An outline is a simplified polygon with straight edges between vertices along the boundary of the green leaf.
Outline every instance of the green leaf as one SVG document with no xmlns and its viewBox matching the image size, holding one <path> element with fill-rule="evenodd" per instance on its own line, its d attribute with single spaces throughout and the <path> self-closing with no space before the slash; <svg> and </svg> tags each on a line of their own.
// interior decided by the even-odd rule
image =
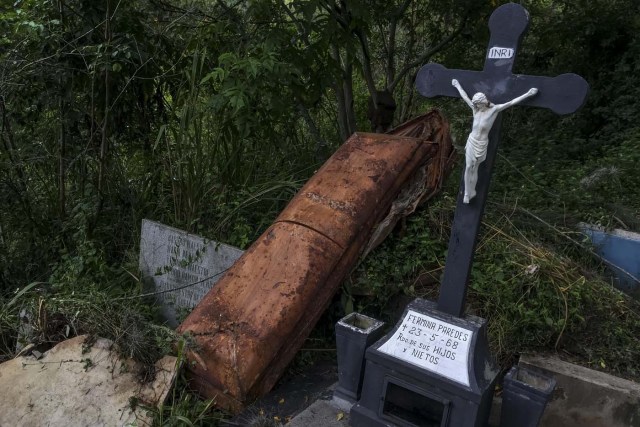
<svg viewBox="0 0 640 427">
<path fill-rule="evenodd" d="M 17 302 L 20 297 L 22 296 L 27 292 L 36 286 L 41 284 L 45 284 L 48 282 L 33 282 L 23 288 L 19 291 L 16 294 L 12 299 L 7 305 L 7 307 L 10 307 Z"/>
<path fill-rule="evenodd" d="M 193 426 L 194 425 L 190 420 L 183 416 L 179 415 L 175 415 L 175 419 L 182 422 L 187 425 L 189 426 Z"/>
<path fill-rule="evenodd" d="M 155 151 L 160 141 L 166 132 L 167 126 L 166 124 L 160 127 L 153 149 Z"/>
</svg>

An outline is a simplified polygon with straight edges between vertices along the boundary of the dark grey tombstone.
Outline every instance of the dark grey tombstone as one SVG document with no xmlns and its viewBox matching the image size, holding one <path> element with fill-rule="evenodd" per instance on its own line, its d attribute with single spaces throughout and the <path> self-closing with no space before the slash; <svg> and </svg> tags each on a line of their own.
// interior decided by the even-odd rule
<svg viewBox="0 0 640 427">
<path fill-rule="evenodd" d="M 497 372 L 488 349 L 485 320 L 464 314 L 466 295 L 477 237 L 488 192 L 490 178 L 499 140 L 501 118 L 499 114 L 491 130 L 486 160 L 479 167 L 476 197 L 467 204 L 463 203 L 463 185 L 459 193 L 438 304 L 418 299 L 410 304 L 394 330 L 367 350 L 365 372 L 361 398 L 351 411 L 351 425 L 360 427 L 383 426 L 476 427 L 487 425 Z M 483 71 L 449 70 L 439 64 L 428 64 L 421 69 L 416 80 L 419 93 L 428 97 L 442 96 L 461 97 L 451 81 L 456 78 L 469 93 L 483 92 L 493 104 L 505 103 L 537 87 L 539 95 L 525 100 L 522 105 L 548 108 L 559 114 L 567 114 L 575 111 L 584 103 L 589 86 L 579 75 L 567 74 L 552 78 L 538 76 L 516 75 L 511 72 L 518 47 L 529 22 L 528 12 L 518 4 L 510 3 L 496 8 L 489 21 L 491 36 Z"/>
<path fill-rule="evenodd" d="M 494 381 L 497 373 L 489 353 L 486 335 L 486 321 L 471 315 L 460 318 L 439 311 L 434 302 L 418 299 L 408 305 L 401 320 L 392 331 L 367 350 L 365 375 L 360 400 L 351 410 L 351 425 L 364 427 L 383 426 L 482 426 L 488 418 L 491 405 Z"/>
</svg>

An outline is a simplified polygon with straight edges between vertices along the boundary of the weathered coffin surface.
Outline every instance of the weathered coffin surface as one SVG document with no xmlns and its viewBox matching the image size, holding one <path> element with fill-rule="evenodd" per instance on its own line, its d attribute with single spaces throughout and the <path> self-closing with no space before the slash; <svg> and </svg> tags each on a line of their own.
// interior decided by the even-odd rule
<svg viewBox="0 0 640 427">
<path fill-rule="evenodd" d="M 353 266 L 371 234 L 373 228 L 387 213 L 398 192 L 417 170 L 433 157 L 440 141 L 450 145 L 448 126 L 439 113 L 433 112 L 424 117 L 430 131 L 418 138 L 404 136 L 362 133 L 353 135 L 323 166 L 296 195 L 270 228 L 250 247 L 177 329 L 195 335 L 198 348 L 187 354 L 193 385 L 205 397 L 215 398 L 218 407 L 234 412 L 270 390 L 290 362 L 329 303 L 343 279 Z"/>
</svg>

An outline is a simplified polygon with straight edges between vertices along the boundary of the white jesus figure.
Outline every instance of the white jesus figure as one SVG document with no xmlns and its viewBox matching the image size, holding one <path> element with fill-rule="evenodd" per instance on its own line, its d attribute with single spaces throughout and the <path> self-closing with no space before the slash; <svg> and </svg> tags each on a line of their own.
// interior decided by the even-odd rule
<svg viewBox="0 0 640 427">
<path fill-rule="evenodd" d="M 453 79 L 452 84 L 459 92 L 462 98 L 473 111 L 473 119 L 472 130 L 468 138 L 465 148 L 466 165 L 464 177 L 464 194 L 463 203 L 468 204 L 471 199 L 475 197 L 479 166 L 486 158 L 489 133 L 499 112 L 500 112 L 511 106 L 516 104 L 529 97 L 536 95 L 538 92 L 538 88 L 532 88 L 526 93 L 510 101 L 503 104 L 491 104 L 484 93 L 477 93 L 470 99 L 457 80 Z"/>
</svg>

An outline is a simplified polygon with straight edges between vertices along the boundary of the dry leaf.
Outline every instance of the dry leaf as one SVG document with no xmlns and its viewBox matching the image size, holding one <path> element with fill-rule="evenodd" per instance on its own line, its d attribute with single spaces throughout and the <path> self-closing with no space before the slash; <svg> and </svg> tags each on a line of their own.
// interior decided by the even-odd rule
<svg viewBox="0 0 640 427">
<path fill-rule="evenodd" d="M 343 419 L 344 418 L 344 414 L 343 412 L 339 412 L 337 415 L 337 420 L 339 421 Z"/>
<path fill-rule="evenodd" d="M 525 268 L 525 273 L 529 275 L 533 275 L 534 274 L 538 271 L 539 267 L 539 266 L 535 264 L 531 264 Z"/>
</svg>

